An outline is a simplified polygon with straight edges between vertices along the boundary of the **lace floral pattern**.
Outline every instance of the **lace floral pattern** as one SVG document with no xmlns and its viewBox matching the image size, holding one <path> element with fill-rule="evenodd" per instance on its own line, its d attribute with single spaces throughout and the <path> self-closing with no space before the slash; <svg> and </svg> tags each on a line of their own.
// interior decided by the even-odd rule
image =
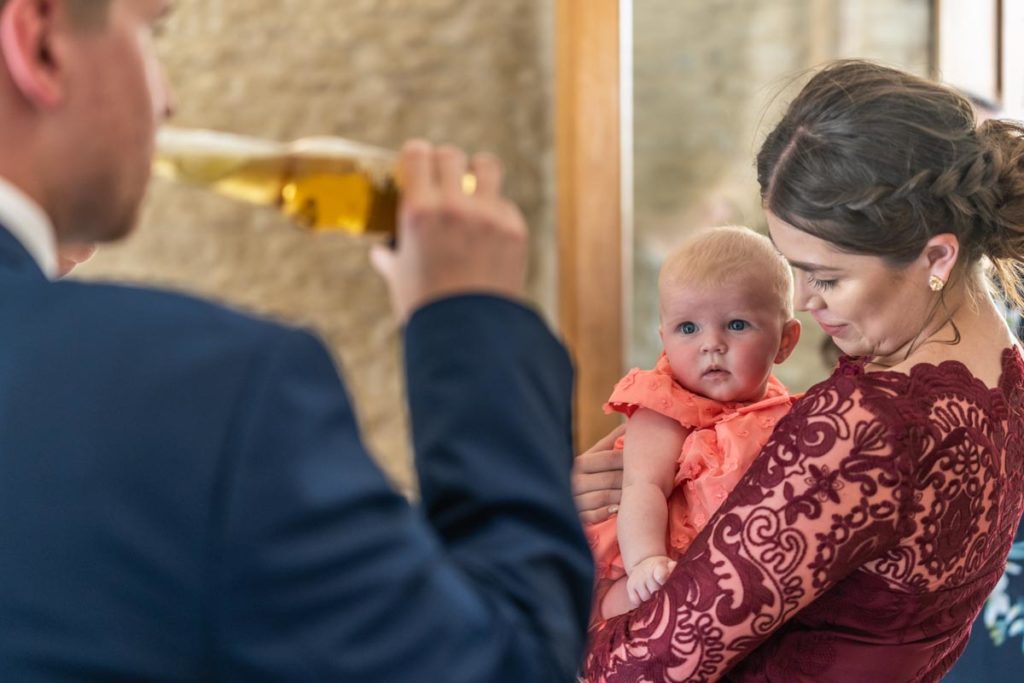
<svg viewBox="0 0 1024 683">
<path fill-rule="evenodd" d="M 861 361 L 845 358 L 831 378 L 811 389 L 782 421 L 756 461 L 689 550 L 662 591 L 634 612 L 610 621 L 592 634 L 583 672 L 586 681 L 714 681 L 729 671 L 730 681 L 938 680 L 962 651 L 973 618 L 1003 572 L 1014 529 L 1024 507 L 1024 364 L 1016 350 L 1006 349 L 999 388 L 988 389 L 959 362 L 914 366 L 909 373 L 865 372 Z"/>
</svg>

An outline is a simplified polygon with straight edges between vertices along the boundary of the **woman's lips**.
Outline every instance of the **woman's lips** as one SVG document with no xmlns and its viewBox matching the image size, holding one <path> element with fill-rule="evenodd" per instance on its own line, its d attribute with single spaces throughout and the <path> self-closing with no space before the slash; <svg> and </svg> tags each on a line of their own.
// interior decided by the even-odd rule
<svg viewBox="0 0 1024 683">
<path fill-rule="evenodd" d="M 832 337 L 838 336 L 846 326 L 845 324 L 833 324 L 827 323 L 819 319 L 815 318 L 816 321 L 826 334 Z"/>
</svg>

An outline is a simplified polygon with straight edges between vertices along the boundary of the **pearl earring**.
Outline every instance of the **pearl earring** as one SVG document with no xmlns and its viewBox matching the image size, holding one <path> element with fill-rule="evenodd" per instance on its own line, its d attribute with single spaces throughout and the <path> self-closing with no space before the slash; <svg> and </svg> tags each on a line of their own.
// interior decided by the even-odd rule
<svg viewBox="0 0 1024 683">
<path fill-rule="evenodd" d="M 932 274 L 929 279 L 929 288 L 934 292 L 938 292 L 942 290 L 946 284 L 944 280 L 936 275 Z"/>
</svg>

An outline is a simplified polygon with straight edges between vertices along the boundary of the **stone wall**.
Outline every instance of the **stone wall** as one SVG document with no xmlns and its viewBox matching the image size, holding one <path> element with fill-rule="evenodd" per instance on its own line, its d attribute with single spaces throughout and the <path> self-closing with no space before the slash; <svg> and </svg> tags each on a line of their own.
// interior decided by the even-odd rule
<svg viewBox="0 0 1024 683">
<path fill-rule="evenodd" d="M 498 153 L 507 164 L 509 194 L 522 206 L 534 231 L 529 289 L 549 314 L 554 301 L 552 98 L 551 30 L 553 7 L 549 0 L 505 0 L 501 2 L 446 0 L 180 0 L 158 44 L 177 100 L 176 125 L 207 127 L 283 140 L 314 134 L 339 135 L 393 148 L 412 135 Z M 398 341 L 382 282 L 368 266 L 364 243 L 338 235 L 314 236 L 302 233 L 272 211 L 233 203 L 200 190 L 154 181 L 139 231 L 124 244 L 106 247 L 76 276 L 154 283 L 193 292 L 315 328 L 327 339 L 348 382 L 369 448 L 403 491 L 413 491 Z"/>
</svg>

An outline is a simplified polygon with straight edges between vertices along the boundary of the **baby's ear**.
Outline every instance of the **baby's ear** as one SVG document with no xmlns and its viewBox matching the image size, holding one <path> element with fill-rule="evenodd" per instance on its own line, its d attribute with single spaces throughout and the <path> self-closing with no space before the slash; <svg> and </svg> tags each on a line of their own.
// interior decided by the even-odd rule
<svg viewBox="0 0 1024 683">
<path fill-rule="evenodd" d="M 779 348 L 774 360 L 776 364 L 784 362 L 792 352 L 796 346 L 799 340 L 801 332 L 801 325 L 799 321 L 795 319 L 790 319 L 784 325 L 782 330 Z"/>
</svg>

